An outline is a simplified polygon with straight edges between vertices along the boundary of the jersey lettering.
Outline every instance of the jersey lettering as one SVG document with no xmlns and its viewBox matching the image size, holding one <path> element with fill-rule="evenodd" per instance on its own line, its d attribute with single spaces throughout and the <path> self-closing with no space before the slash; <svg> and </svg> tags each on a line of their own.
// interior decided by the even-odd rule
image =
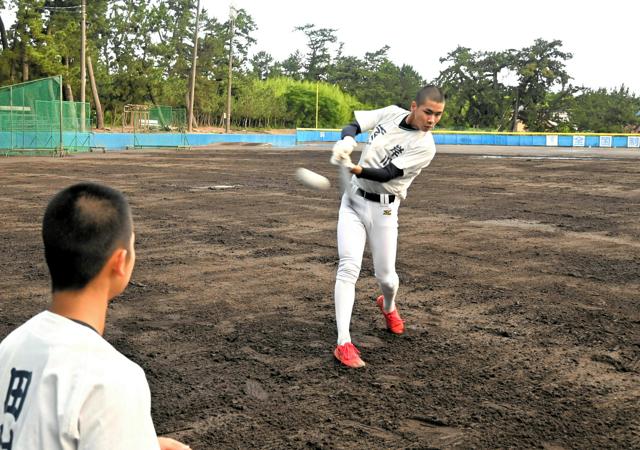
<svg viewBox="0 0 640 450">
<path fill-rule="evenodd" d="M 386 134 L 386 132 L 385 128 L 381 125 L 377 125 L 375 129 L 370 133 L 369 141 L 367 142 L 371 143 L 377 136 Z"/>
<path fill-rule="evenodd" d="M 27 395 L 31 380 L 32 372 L 12 368 L 10 381 L 4 404 L 4 413 L 5 417 L 8 415 L 13 417 L 13 425 L 17 422 L 23 407 Z M 0 448 L 3 450 L 11 450 L 13 441 L 13 429 L 6 431 L 5 427 L 7 421 L 3 420 L 4 424 L 0 426 Z"/>
<path fill-rule="evenodd" d="M 4 425 L 0 425 L 0 449 L 5 450 L 10 450 L 12 449 L 13 439 L 13 431 L 9 429 L 9 436 L 7 441 L 5 441 L 4 432 Z"/>
<path fill-rule="evenodd" d="M 383 167 L 387 165 L 394 159 L 400 155 L 404 152 L 404 148 L 399 145 L 395 145 L 390 151 L 389 154 L 385 156 L 381 163 Z"/>
</svg>

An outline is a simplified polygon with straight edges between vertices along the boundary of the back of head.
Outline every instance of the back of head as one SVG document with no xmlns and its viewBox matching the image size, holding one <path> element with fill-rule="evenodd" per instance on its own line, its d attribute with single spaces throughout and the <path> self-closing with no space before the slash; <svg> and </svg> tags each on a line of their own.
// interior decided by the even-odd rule
<svg viewBox="0 0 640 450">
<path fill-rule="evenodd" d="M 428 101 L 432 101 L 436 103 L 445 103 L 445 95 L 441 88 L 434 85 L 427 85 L 420 89 L 416 95 L 415 99 L 416 105 L 420 106 L 421 105 Z"/>
<path fill-rule="evenodd" d="M 127 201 L 121 193 L 109 187 L 92 183 L 81 183 L 69 187 L 56 194 L 47 207 L 44 215 L 42 233 L 45 250 L 45 257 L 51 276 L 52 292 L 82 289 L 99 273 L 113 252 L 118 248 L 130 249 L 133 227 L 130 209 Z"/>
</svg>

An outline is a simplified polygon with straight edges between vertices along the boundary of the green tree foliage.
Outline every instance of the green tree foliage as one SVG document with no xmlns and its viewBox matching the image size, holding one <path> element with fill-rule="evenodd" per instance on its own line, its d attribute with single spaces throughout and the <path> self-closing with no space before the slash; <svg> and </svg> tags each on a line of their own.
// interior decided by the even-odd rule
<svg viewBox="0 0 640 450">
<path fill-rule="evenodd" d="M 338 56 L 328 73 L 327 81 L 338 85 L 343 91 L 352 95 L 371 107 L 382 107 L 394 104 L 408 109 L 415 94 L 425 83 L 421 76 L 409 65 L 397 66 L 390 61 L 387 54 L 389 47 L 385 46 L 376 51 L 365 53 L 365 57 L 361 59 L 353 56 Z"/>
<path fill-rule="evenodd" d="M 579 130 L 600 133 L 609 132 L 620 133 L 634 131 L 640 124 L 640 118 L 638 114 L 640 110 L 640 98 L 630 93 L 628 88 L 624 86 L 610 90 L 604 89 L 592 90 L 588 89 L 576 97 L 569 111 L 570 122 Z"/>
<path fill-rule="evenodd" d="M 64 42 L 54 39 L 53 35 L 47 32 L 45 21 L 52 17 L 44 7 L 47 2 L 43 0 L 10 0 L 7 5 L 16 10 L 16 19 L 10 30 L 11 42 L 7 42 L 9 48 L 2 52 L 1 70 L 0 74 L 11 82 L 27 81 L 33 78 L 39 78 L 54 73 L 62 73 L 64 69 L 60 56 L 63 51 Z"/>
<path fill-rule="evenodd" d="M 443 86 L 447 94 L 447 112 L 442 123 L 443 126 L 459 128 L 503 129 L 509 124 L 512 100 L 512 91 L 500 80 L 504 70 L 510 68 L 510 52 L 473 52 L 470 48 L 459 47 L 439 60 L 447 65 L 437 78 L 436 83 Z"/>
<path fill-rule="evenodd" d="M 337 42 L 337 38 L 335 34 L 336 30 L 329 28 L 318 28 L 312 24 L 308 24 L 294 28 L 296 31 L 301 31 L 306 35 L 308 51 L 305 57 L 303 65 L 304 71 L 304 79 L 314 81 L 325 79 L 327 70 L 331 64 L 332 60 L 330 45 Z"/>
<path fill-rule="evenodd" d="M 541 39 L 536 39 L 533 45 L 516 52 L 512 52 L 512 68 L 518 76 L 517 96 L 518 104 L 523 108 L 517 112 L 518 116 L 526 125 L 530 131 L 544 131 L 553 128 L 552 122 L 556 123 L 569 105 L 569 101 L 576 90 L 569 82 L 571 78 L 566 70 L 565 62 L 572 58 L 572 54 L 561 50 L 562 42 L 558 40 L 548 41 Z M 547 95 L 551 93 L 555 95 Z"/>
<path fill-rule="evenodd" d="M 115 113 L 128 103 L 166 104 L 173 106 L 186 105 L 187 82 L 191 67 L 192 39 L 195 22 L 195 2 L 191 0 L 177 0 L 169 2 L 140 0 L 87 0 L 87 52 L 92 56 L 96 78 L 107 115 L 112 120 Z M 7 84 L 61 73 L 77 95 L 79 91 L 80 57 L 80 0 L 1 0 L 2 5 L 15 10 L 17 18 L 8 35 L 8 49 L 0 48 L 0 84 Z M 199 43 L 199 60 L 196 85 L 196 108 L 207 114 L 220 114 L 224 108 L 223 96 L 226 89 L 226 77 L 229 51 L 228 46 L 231 31 L 229 22 L 219 22 L 203 11 Z M 256 27 L 250 15 L 244 10 L 239 10 L 235 23 L 233 44 L 234 76 L 243 77 L 250 47 L 255 43 L 252 34 Z"/>
<path fill-rule="evenodd" d="M 251 71 L 251 75 L 252 75 L 261 80 L 264 80 L 272 76 L 275 68 L 274 64 L 274 60 L 271 55 L 264 51 L 259 51 L 250 59 Z"/>
<path fill-rule="evenodd" d="M 520 50 L 510 49 L 498 52 L 474 52 L 469 48 L 459 47 L 440 60 L 446 66 L 435 81 L 444 87 L 448 94 L 447 113 L 444 124 L 452 127 L 508 130 L 512 128 L 516 119 L 521 120 L 530 131 L 554 130 L 561 123 L 573 94 L 577 91 L 569 82 L 571 78 L 566 71 L 565 62 L 573 56 L 561 50 L 562 42 L 537 39 L 533 45 Z"/>
<path fill-rule="evenodd" d="M 256 25 L 249 13 L 240 9 L 233 26 L 233 59 L 232 120 L 239 126 L 315 126 L 316 85 L 319 89 L 319 125 L 323 127 L 341 126 L 350 120 L 354 108 L 375 108 L 395 104 L 408 109 L 416 92 L 426 82 L 411 65 L 395 65 L 389 58 L 388 46 L 356 56 L 344 54 L 335 29 L 306 24 L 293 29 L 306 35 L 306 48 L 293 51 L 288 58 L 278 61 L 265 51 L 252 52 Z M 447 92 L 447 111 L 441 123 L 444 127 L 510 130 L 517 119 L 532 131 L 565 131 L 575 129 L 606 132 L 621 131 L 638 126 L 638 100 L 625 86 L 611 91 L 574 88 L 565 66 L 571 55 L 563 50 L 561 41 L 538 39 L 525 48 L 486 53 L 459 46 L 440 60 L 444 67 L 436 80 Z M 87 0 L 87 52 L 92 58 L 94 71 L 108 124 L 113 124 L 125 104 L 142 103 L 185 107 L 188 88 L 196 13 L 194 0 Z M 79 97 L 80 69 L 80 0 L 0 0 L 0 8 L 10 8 L 17 18 L 7 29 L 0 23 L 0 85 L 62 74 L 69 88 L 66 96 Z M 232 26 L 229 20 L 219 21 L 203 9 L 200 19 L 195 107 L 198 122 L 205 125 L 219 125 L 226 107 L 227 76 Z"/>
<path fill-rule="evenodd" d="M 303 68 L 303 57 L 298 49 L 292 54 L 280 64 L 282 74 L 295 80 L 300 80 L 304 77 Z"/>
</svg>

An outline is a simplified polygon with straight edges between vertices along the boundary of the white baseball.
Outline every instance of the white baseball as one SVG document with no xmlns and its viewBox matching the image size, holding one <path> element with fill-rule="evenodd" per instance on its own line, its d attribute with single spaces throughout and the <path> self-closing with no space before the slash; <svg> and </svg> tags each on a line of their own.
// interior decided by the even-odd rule
<svg viewBox="0 0 640 450">
<path fill-rule="evenodd" d="M 307 187 L 314 189 L 321 190 L 327 190 L 330 186 L 330 181 L 325 177 L 317 173 L 312 171 L 301 167 L 296 170 L 296 176 L 297 180 Z"/>
</svg>

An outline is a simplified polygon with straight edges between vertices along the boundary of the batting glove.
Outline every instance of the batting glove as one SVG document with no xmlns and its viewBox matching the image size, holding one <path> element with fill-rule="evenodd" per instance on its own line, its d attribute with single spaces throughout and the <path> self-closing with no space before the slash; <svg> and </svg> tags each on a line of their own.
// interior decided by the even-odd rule
<svg viewBox="0 0 640 450">
<path fill-rule="evenodd" d="M 341 165 L 339 161 L 342 155 L 349 156 L 355 148 L 357 144 L 354 138 L 350 136 L 346 136 L 341 140 L 336 142 L 333 147 L 332 152 L 331 163 L 335 165 Z"/>
<path fill-rule="evenodd" d="M 338 159 L 336 164 L 346 168 L 350 171 L 356 166 L 352 161 L 350 155 L 342 154 Z"/>
</svg>

